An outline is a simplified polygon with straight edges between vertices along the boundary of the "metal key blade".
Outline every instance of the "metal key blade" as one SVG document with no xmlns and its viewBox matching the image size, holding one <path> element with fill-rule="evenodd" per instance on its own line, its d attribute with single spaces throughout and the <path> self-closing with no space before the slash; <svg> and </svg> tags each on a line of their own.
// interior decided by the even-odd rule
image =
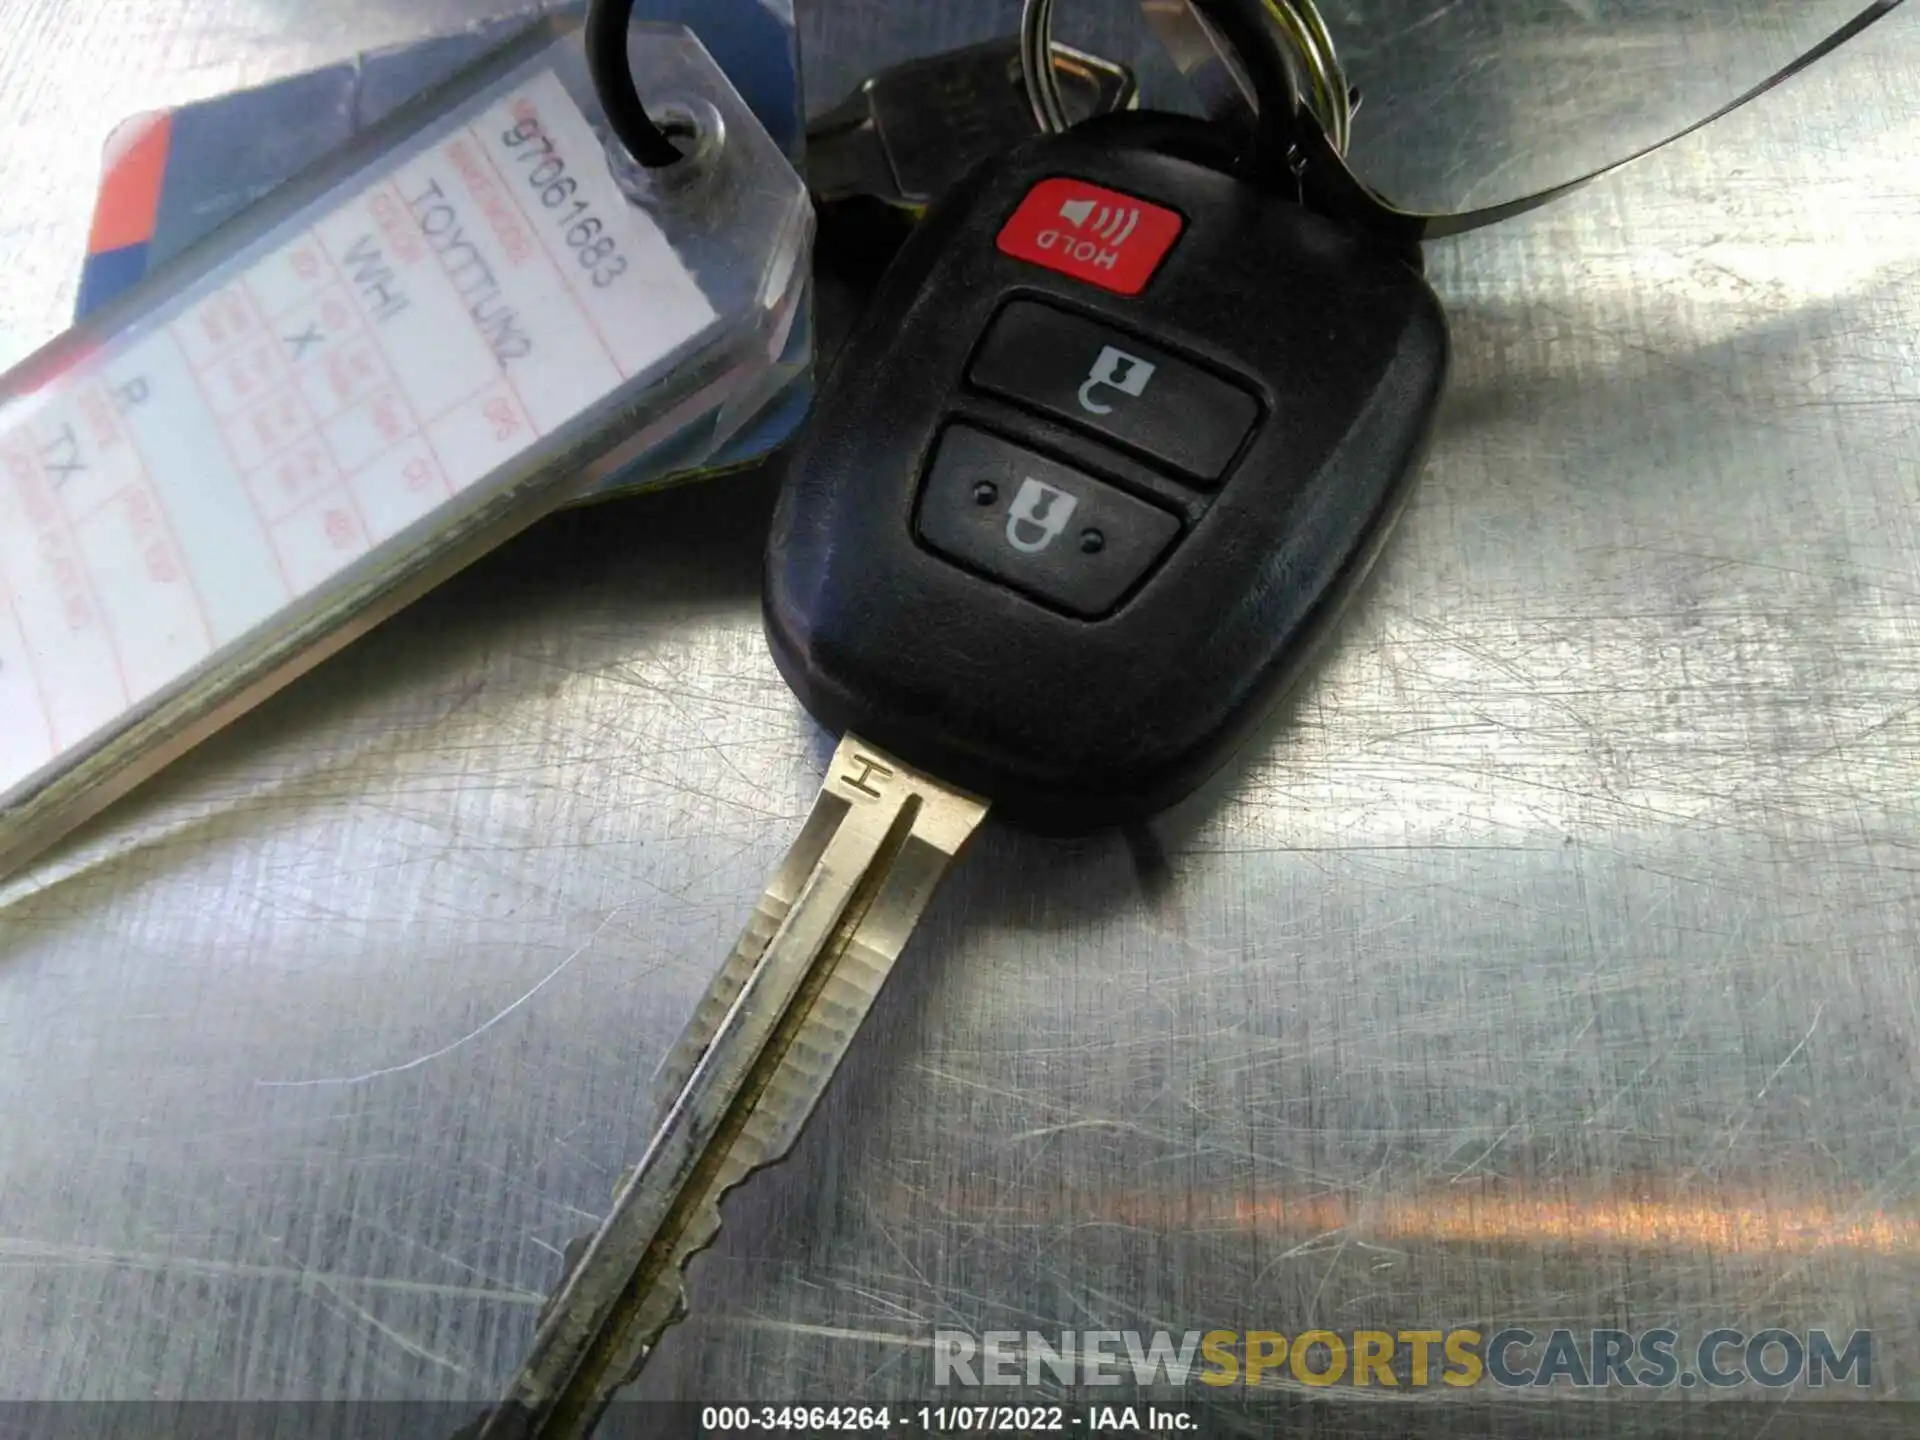
<svg viewBox="0 0 1920 1440">
<path fill-rule="evenodd" d="M 894 66 L 868 79 L 856 92 L 809 125 L 807 170 L 810 187 L 824 203 L 864 196 L 913 211 L 934 201 L 974 165 L 1037 133 L 1023 84 L 1018 37 L 1007 37 Z M 1130 107 L 1136 100 L 1136 79 L 1128 67 L 1057 44 L 1052 47 L 1053 64 L 1070 118 L 1077 120 Z"/>
<path fill-rule="evenodd" d="M 719 1202 L 735 1185 L 786 1154 L 820 1098 L 933 893 L 988 808 L 849 735 L 837 749 L 813 812 L 758 903 L 753 918 L 663 1069 L 679 1082 L 644 1156 L 617 1194 L 611 1212 L 557 1292 L 535 1336 L 532 1352 L 501 1403 L 482 1423 L 479 1440 L 577 1440 L 590 1435 L 616 1392 L 635 1378 L 664 1331 L 684 1313 L 683 1269 L 720 1228 Z"/>
</svg>

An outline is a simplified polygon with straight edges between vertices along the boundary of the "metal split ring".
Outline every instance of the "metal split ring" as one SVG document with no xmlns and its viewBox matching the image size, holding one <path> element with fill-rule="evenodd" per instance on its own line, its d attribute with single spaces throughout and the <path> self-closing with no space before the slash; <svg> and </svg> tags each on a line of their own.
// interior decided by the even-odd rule
<svg viewBox="0 0 1920 1440">
<path fill-rule="evenodd" d="M 1215 4 L 1237 3 L 1256 13 L 1272 50 L 1271 56 L 1239 57 L 1242 65 L 1283 70 L 1294 109 L 1304 108 L 1317 122 L 1337 155 L 1346 153 L 1356 104 L 1329 30 L 1314 0 L 1177 0 L 1185 9 L 1185 16 L 1231 65 L 1232 47 L 1223 44 L 1204 13 Z M 1028 97 L 1037 123 L 1044 133 L 1061 133 L 1072 124 L 1051 59 L 1053 0 L 1024 0 L 1020 34 L 1021 60 Z"/>
</svg>

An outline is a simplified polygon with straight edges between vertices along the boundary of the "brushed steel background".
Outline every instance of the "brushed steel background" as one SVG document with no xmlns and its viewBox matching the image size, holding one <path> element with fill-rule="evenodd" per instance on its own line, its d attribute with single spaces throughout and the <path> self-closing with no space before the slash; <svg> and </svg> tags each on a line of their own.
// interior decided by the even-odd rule
<svg viewBox="0 0 1920 1440">
<path fill-rule="evenodd" d="M 1327 659 L 1231 774 L 1157 825 L 1158 861 L 1113 837 L 1053 844 L 990 828 L 942 895 L 793 1163 L 735 1197 L 723 1242 L 697 1266 L 695 1318 L 672 1334 L 641 1388 L 658 1397 L 866 1399 L 925 1393 L 931 1329 L 1773 1324 L 1877 1329 L 1882 1390 L 1920 1399 L 1920 965 L 1920 14 L 1910 8 L 1814 75 L 1676 152 L 1530 219 L 1429 252 L 1456 327 L 1457 372 L 1433 459 L 1397 538 Z M 830 746 L 783 689 L 759 638 L 757 554 L 774 483 L 760 474 L 561 517 L 467 574 L 203 749 L 0 893 L 0 1397 L 486 1398 L 517 1362 L 567 1239 L 595 1219 L 642 1142 L 650 1075 L 800 822 Z M 0 348 L 9 363 L 58 328 L 71 306 L 101 139 L 128 112 L 261 80 L 484 12 L 484 0 L 156 0 L 138 5 L 5 0 L 0 67 Z M 819 0 L 801 12 L 817 106 L 880 61 L 1009 29 L 1011 1 Z M 1072 32 L 1126 50 L 1142 32 L 1116 5 Z"/>
</svg>

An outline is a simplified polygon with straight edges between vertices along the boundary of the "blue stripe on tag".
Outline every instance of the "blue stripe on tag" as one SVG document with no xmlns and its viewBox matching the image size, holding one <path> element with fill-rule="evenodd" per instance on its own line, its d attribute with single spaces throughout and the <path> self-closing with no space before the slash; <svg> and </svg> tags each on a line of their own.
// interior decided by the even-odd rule
<svg viewBox="0 0 1920 1440">
<path fill-rule="evenodd" d="M 82 270 L 76 316 L 83 317 L 137 285 L 147 273 L 151 243 L 140 243 L 89 255 Z"/>
</svg>

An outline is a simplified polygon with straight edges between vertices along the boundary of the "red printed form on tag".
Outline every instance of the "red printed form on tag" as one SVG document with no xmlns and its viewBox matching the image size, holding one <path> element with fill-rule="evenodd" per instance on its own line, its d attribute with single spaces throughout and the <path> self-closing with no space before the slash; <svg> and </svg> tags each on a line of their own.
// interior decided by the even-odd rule
<svg viewBox="0 0 1920 1440">
<path fill-rule="evenodd" d="M 0 413 L 0 796 L 441 507 L 713 325 L 717 313 L 658 227 L 612 184 L 600 144 L 559 79 L 540 75 L 165 321 L 110 342 Z"/>
<path fill-rule="evenodd" d="M 1144 289 L 1180 235 L 1185 223 L 1177 212 L 1110 189 L 1077 180 L 1056 177 L 1037 184 L 1000 233 L 997 246 L 1003 253 L 1124 295 L 1137 295 Z"/>
</svg>

